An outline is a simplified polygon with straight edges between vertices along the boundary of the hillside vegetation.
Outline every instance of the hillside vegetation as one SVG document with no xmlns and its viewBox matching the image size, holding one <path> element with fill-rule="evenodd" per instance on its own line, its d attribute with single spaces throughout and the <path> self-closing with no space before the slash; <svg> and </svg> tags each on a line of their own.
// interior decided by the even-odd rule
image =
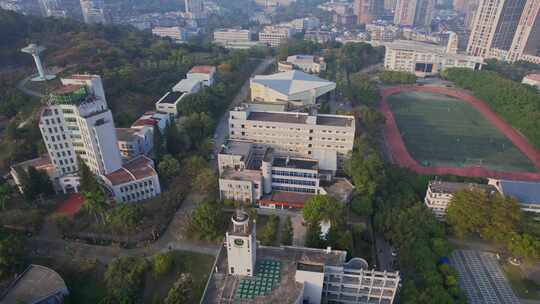
<svg viewBox="0 0 540 304">
<path fill-rule="evenodd" d="M 540 150 L 540 95 L 536 89 L 505 78 L 496 72 L 488 71 L 484 71 L 476 72 L 468 69 L 458 68 L 452 68 L 445 71 L 443 76 L 449 80 L 453 81 L 458 86 L 472 91 L 476 97 L 480 98 L 490 105 L 492 109 L 526 137 L 533 146 Z"/>
</svg>

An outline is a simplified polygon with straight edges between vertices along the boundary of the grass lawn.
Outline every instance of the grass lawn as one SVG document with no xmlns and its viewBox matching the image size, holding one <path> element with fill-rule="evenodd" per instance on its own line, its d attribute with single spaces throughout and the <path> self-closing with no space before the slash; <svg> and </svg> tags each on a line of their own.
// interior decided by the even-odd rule
<svg viewBox="0 0 540 304">
<path fill-rule="evenodd" d="M 502 268 L 514 291 L 518 297 L 526 299 L 540 300 L 540 284 L 534 281 L 527 278 L 523 273 L 520 268 L 509 264 L 505 264 Z"/>
<path fill-rule="evenodd" d="M 178 278 L 180 273 L 190 273 L 192 276 L 194 281 L 193 290 L 195 299 L 201 299 L 207 280 L 215 258 L 213 256 L 190 252 L 180 251 L 172 251 L 174 263 L 171 271 L 159 278 L 154 278 L 151 272 L 147 273 L 144 294 L 144 303 L 163 303 L 164 300 L 170 288 L 171 288 Z"/>
<path fill-rule="evenodd" d="M 473 107 L 467 103 L 445 95 L 427 92 L 406 92 L 393 95 L 388 98 L 389 103 L 402 137 L 411 156 L 424 166 L 446 166 L 459 167 L 475 165 L 480 165 L 489 169 L 505 171 L 521 171 L 536 172 L 533 164 L 502 134 Z"/>
</svg>

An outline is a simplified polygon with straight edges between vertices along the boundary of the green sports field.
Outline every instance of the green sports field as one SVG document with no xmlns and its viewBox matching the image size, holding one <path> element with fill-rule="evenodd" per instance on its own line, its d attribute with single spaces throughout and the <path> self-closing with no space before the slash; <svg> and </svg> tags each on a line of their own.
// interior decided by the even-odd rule
<svg viewBox="0 0 540 304">
<path fill-rule="evenodd" d="M 442 166 L 461 167 L 475 165 L 480 165 L 488 169 L 504 171 L 519 171 L 536 172 L 533 164 L 503 135 L 493 126 L 472 106 L 467 103 L 455 98 L 440 94 L 425 92 L 403 92 L 391 96 L 387 98 L 402 137 L 411 156 L 423 166 Z"/>
</svg>

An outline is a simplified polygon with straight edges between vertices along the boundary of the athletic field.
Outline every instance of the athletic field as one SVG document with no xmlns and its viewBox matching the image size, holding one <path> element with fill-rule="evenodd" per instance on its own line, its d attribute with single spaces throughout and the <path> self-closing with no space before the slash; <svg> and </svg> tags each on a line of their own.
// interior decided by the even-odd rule
<svg viewBox="0 0 540 304">
<path fill-rule="evenodd" d="M 492 170 L 501 171 L 536 172 L 533 163 L 523 154 L 478 111 L 470 104 L 455 98 L 433 92 L 407 91 L 388 96 L 387 100 L 392 111 L 402 138 L 409 153 L 422 167 L 458 167 L 479 166 Z"/>
</svg>

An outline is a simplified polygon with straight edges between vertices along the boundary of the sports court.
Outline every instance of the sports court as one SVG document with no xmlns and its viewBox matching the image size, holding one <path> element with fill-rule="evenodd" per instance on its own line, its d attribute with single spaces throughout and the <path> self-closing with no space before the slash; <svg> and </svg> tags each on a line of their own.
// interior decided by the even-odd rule
<svg viewBox="0 0 540 304">
<path fill-rule="evenodd" d="M 534 172 L 535 168 L 531 161 L 516 148 L 511 141 L 502 134 L 471 105 L 456 98 L 432 92 L 410 91 L 392 95 L 387 98 L 401 135 L 411 156 L 423 166 L 450 166 L 455 167 L 482 166 L 493 170 Z"/>
<path fill-rule="evenodd" d="M 380 110 L 385 117 L 384 135 L 390 158 L 392 162 L 421 174 L 440 175 L 454 175 L 474 177 L 485 177 L 531 181 L 540 181 L 540 153 L 515 129 L 500 117 L 483 101 L 476 98 L 466 91 L 449 87 L 426 85 L 406 85 L 384 88 L 381 92 Z"/>
</svg>

